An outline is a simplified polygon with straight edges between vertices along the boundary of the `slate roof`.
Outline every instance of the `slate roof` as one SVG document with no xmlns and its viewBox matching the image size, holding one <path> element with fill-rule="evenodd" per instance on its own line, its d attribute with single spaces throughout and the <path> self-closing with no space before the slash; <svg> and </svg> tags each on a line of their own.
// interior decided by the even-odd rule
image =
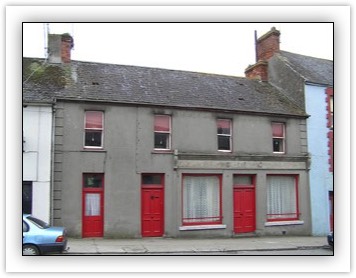
<svg viewBox="0 0 356 278">
<path fill-rule="evenodd" d="M 285 51 L 280 51 L 279 56 L 297 72 L 304 78 L 306 82 L 324 85 L 333 86 L 333 61 L 331 60 L 322 59 L 298 54 L 292 53 Z"/>
<path fill-rule="evenodd" d="M 203 109 L 220 110 L 236 112 L 267 113 L 300 116 L 306 116 L 305 112 L 288 99 L 274 87 L 266 82 L 239 77 L 153 68 L 88 62 L 73 61 L 68 65 L 44 63 L 44 59 L 23 58 L 23 102 L 51 102 L 57 99 L 110 102 L 141 105 L 154 105 L 192 109 Z"/>
</svg>

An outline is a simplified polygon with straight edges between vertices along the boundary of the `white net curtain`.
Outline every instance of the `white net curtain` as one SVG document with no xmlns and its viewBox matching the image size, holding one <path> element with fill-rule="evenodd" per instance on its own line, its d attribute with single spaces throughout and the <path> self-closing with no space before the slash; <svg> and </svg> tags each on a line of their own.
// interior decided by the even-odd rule
<svg viewBox="0 0 356 278">
<path fill-rule="evenodd" d="M 100 194 L 96 193 L 86 193 L 85 198 L 85 215 L 88 216 L 99 216 L 100 214 Z"/>
<path fill-rule="evenodd" d="M 267 193 L 267 213 L 268 219 L 278 219 L 285 218 L 283 219 L 297 218 L 297 209 L 296 182 L 294 176 L 268 176 L 267 179 L 268 188 Z"/>
<path fill-rule="evenodd" d="M 214 222 L 220 220 L 220 195 L 219 176 L 184 176 L 183 193 L 183 223 L 206 222 Z"/>
</svg>

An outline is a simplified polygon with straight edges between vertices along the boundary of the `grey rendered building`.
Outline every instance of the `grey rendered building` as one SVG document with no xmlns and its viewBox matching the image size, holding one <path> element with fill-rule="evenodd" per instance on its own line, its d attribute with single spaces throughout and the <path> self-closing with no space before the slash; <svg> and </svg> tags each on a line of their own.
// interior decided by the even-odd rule
<svg viewBox="0 0 356 278">
<path fill-rule="evenodd" d="M 55 128 L 52 188 L 53 194 L 52 217 L 55 224 L 65 226 L 70 236 L 81 237 L 195 237 L 253 235 L 309 235 L 311 230 L 306 123 L 307 115 L 269 83 L 245 78 L 151 68 L 72 61 L 53 64 L 50 57 L 48 63 L 38 59 L 24 58 L 24 75 L 27 68 L 41 67 L 40 71 L 28 79 L 24 88 L 24 98 L 37 94 L 52 97 L 55 102 Z M 61 43 L 66 48 L 66 38 L 62 38 Z"/>
</svg>

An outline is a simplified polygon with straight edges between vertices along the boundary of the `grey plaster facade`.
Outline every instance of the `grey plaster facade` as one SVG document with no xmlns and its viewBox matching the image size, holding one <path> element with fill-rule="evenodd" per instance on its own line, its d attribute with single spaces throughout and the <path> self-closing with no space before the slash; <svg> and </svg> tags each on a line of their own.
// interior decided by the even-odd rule
<svg viewBox="0 0 356 278">
<path fill-rule="evenodd" d="M 155 106 L 125 105 L 106 103 L 58 100 L 56 105 L 55 142 L 54 218 L 56 224 L 66 226 L 70 236 L 82 237 L 82 185 L 83 173 L 103 173 L 105 177 L 104 192 L 104 237 L 131 238 L 141 237 L 141 175 L 145 173 L 157 173 L 164 174 L 164 236 L 171 237 L 234 236 L 233 227 L 233 174 L 251 174 L 256 176 L 256 228 L 254 235 L 280 235 L 285 234 L 306 235 L 310 233 L 310 214 L 308 174 L 308 158 L 306 140 L 306 117 L 293 117 L 277 115 L 263 115 L 228 113 L 217 110 L 204 111 L 191 109 L 164 108 Z M 200 174 L 217 174 L 222 176 L 222 225 L 204 227 L 192 228 L 182 226 L 182 176 L 189 173 Z M 300 212 L 299 221 L 279 223 L 267 223 L 266 218 L 266 176 L 270 174 L 286 174 L 298 176 L 298 197 Z M 104 112 L 104 141 L 102 150 L 87 150 L 83 148 L 84 114 L 86 110 L 99 110 Z M 171 151 L 165 152 L 154 151 L 154 114 L 166 114 L 172 117 Z M 216 122 L 217 118 L 227 118 L 232 120 L 232 153 L 222 153 L 217 150 Z M 276 120 L 286 122 L 287 154 L 277 155 L 272 153 L 271 122 Z"/>
</svg>

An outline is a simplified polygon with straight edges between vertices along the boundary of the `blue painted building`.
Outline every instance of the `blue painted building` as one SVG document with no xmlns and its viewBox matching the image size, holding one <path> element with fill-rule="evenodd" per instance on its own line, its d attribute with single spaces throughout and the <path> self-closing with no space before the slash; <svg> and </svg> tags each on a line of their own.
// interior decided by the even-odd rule
<svg viewBox="0 0 356 278">
<path fill-rule="evenodd" d="M 330 128 L 328 125 L 327 108 L 326 110 L 327 105 L 320 105 L 326 102 L 326 87 L 306 83 L 305 88 L 305 97 L 306 111 L 310 116 L 307 122 L 308 144 L 309 152 L 311 156 L 310 179 L 311 201 L 312 211 L 313 235 L 324 235 L 333 228 L 333 214 L 332 210 L 333 204 L 333 175 L 331 163 L 329 162 L 330 156 L 330 140 L 329 136 Z"/>
<path fill-rule="evenodd" d="M 312 221 L 312 235 L 325 235 L 331 230 L 333 230 L 333 184 L 333 61 L 292 53 L 280 50 L 279 43 L 280 32 L 273 27 L 271 30 L 259 38 L 256 42 L 256 63 L 246 69 L 245 73 L 248 78 L 269 82 L 284 92 L 286 96 L 301 108 L 304 109 L 309 116 L 306 129 L 307 137 L 307 144 L 310 157 L 310 170 L 309 174 Z"/>
</svg>

